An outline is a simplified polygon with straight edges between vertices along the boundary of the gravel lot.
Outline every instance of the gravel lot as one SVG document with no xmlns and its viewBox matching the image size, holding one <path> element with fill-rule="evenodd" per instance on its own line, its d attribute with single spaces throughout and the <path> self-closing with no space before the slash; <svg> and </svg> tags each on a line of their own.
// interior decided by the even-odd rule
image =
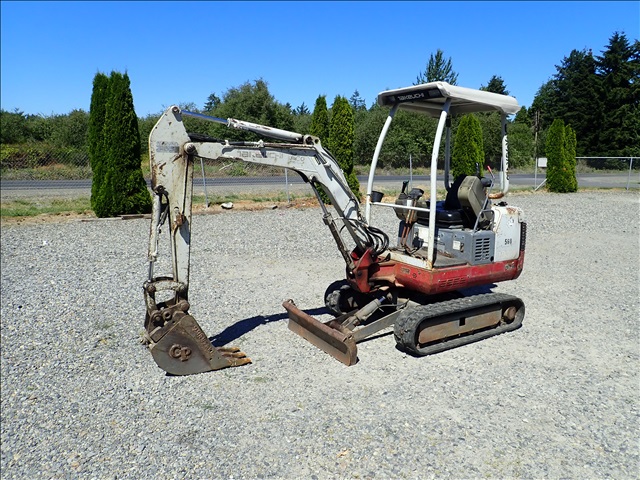
<svg viewBox="0 0 640 480">
<path fill-rule="evenodd" d="M 317 207 L 194 216 L 191 289 L 192 312 L 207 334 L 242 348 L 253 360 L 252 365 L 188 377 L 165 376 L 139 341 L 144 315 L 142 284 L 146 275 L 148 219 L 3 226 L 1 249 L 1 478 L 282 478 L 286 479 L 365 478 L 637 478 L 640 474 L 639 249 L 640 193 L 603 191 L 561 195 L 544 193 L 511 195 L 509 202 L 524 208 L 528 221 L 528 248 L 524 271 L 518 280 L 498 285 L 494 291 L 518 295 L 525 301 L 527 313 L 521 330 L 429 357 L 415 359 L 397 350 L 391 334 L 359 344 L 359 364 L 347 368 L 289 331 L 281 301 L 292 297 L 298 306 L 324 319 L 322 295 L 329 282 L 342 278 L 344 265 Z M 376 212 L 376 224 L 393 225 L 392 211 Z"/>
</svg>

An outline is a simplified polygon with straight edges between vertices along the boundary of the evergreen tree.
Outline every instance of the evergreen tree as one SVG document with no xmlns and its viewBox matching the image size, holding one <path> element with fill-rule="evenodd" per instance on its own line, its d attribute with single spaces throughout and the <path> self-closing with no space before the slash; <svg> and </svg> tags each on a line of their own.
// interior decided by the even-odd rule
<svg viewBox="0 0 640 480">
<path fill-rule="evenodd" d="M 555 100 L 559 115 L 566 125 L 571 124 L 580 140 L 577 150 L 581 156 L 591 155 L 598 149 L 599 139 L 604 110 L 603 97 L 599 79 L 595 74 L 596 66 L 591 51 L 581 51 L 573 50 L 568 57 L 565 57 L 555 76 L 555 87 L 557 92 Z"/>
<path fill-rule="evenodd" d="M 345 97 L 337 96 L 332 106 L 332 113 L 329 128 L 329 149 L 343 171 L 349 186 L 356 197 L 360 198 L 359 183 L 354 168 L 354 141 L 355 137 L 354 114 L 351 106 L 349 102 Z"/>
<path fill-rule="evenodd" d="M 640 66 L 640 43 L 637 39 L 631 45 L 624 34 L 615 32 L 601 56 L 595 58 L 590 50 L 574 50 L 556 67 L 557 73 L 539 89 L 529 110 L 529 114 L 536 127 L 540 138 L 546 136 L 546 130 L 555 119 L 561 119 L 575 130 L 577 140 L 576 151 L 578 156 L 633 156 L 640 155 Z M 543 154 L 546 144 L 537 147 L 538 154 Z M 607 167 L 606 163 L 597 162 L 596 166 Z"/>
<path fill-rule="evenodd" d="M 597 69 L 598 75 L 601 79 L 606 100 L 607 110 L 603 120 L 600 138 L 600 149 L 597 153 L 602 156 L 640 156 L 640 42 L 637 40 L 631 45 L 624 34 L 616 32 L 611 38 L 602 56 L 597 57 Z"/>
<path fill-rule="evenodd" d="M 539 88 L 529 109 L 529 113 L 532 123 L 537 126 L 538 131 L 545 131 L 551 124 L 555 118 L 558 118 L 562 115 L 558 108 L 558 96 L 554 80 L 550 79 Z"/>
<path fill-rule="evenodd" d="M 350 98 L 349 101 L 354 110 L 354 111 L 358 112 L 366 110 L 366 105 L 365 101 L 360 95 L 359 91 L 356 89 Z"/>
<path fill-rule="evenodd" d="M 549 191 L 563 193 L 572 192 L 576 191 L 577 183 L 575 176 L 575 167 L 572 169 L 569 163 L 570 152 L 567 151 L 567 147 L 575 142 L 575 140 L 571 140 L 567 143 L 564 121 L 556 118 L 547 131 L 546 142 L 547 170 L 546 175 L 547 187 Z"/>
<path fill-rule="evenodd" d="M 293 119 L 293 131 L 303 134 L 308 134 L 311 122 L 311 113 L 304 102 L 295 109 Z"/>
<path fill-rule="evenodd" d="M 516 114 L 514 118 L 514 123 L 520 123 L 525 125 L 529 127 L 531 127 L 531 120 L 529 116 L 529 112 L 525 106 L 522 106 L 522 107 Z"/>
<path fill-rule="evenodd" d="M 370 164 L 372 160 L 379 135 L 390 109 L 374 104 L 370 109 L 356 114 L 354 149 L 354 162 L 360 165 Z M 384 168 L 386 161 L 386 157 L 381 154 L 378 161 L 378 167 Z M 394 128 L 395 121 L 390 128 Z M 390 131 L 388 137 L 392 136 Z M 384 147 L 389 143 L 385 142 Z M 402 113 L 398 111 L 397 115 Z"/>
<path fill-rule="evenodd" d="M 565 159 L 566 167 L 568 171 L 568 175 L 571 181 L 571 192 L 576 192 L 578 188 L 576 173 L 576 145 L 577 147 L 576 132 L 568 124 L 565 128 Z"/>
<path fill-rule="evenodd" d="M 452 85 L 457 85 L 458 74 L 453 70 L 451 58 L 445 60 L 443 51 L 441 49 L 437 49 L 435 56 L 431 53 L 425 72 L 420 72 L 416 79 L 415 85 L 432 82 L 439 81 L 447 82 Z"/>
<path fill-rule="evenodd" d="M 142 174 L 140 153 L 141 147 L 137 117 L 135 113 L 128 74 L 122 74 L 118 72 L 112 72 L 109 81 L 109 93 L 106 104 L 103 132 L 104 144 L 104 177 L 99 189 L 94 211 L 98 217 L 109 217 L 125 214 L 147 213 L 151 211 L 151 198 Z"/>
<path fill-rule="evenodd" d="M 312 114 L 311 123 L 309 131 L 310 134 L 319 138 L 320 138 L 321 142 L 327 143 L 329 136 L 329 116 L 326 101 L 326 95 L 319 95 L 316 100 L 314 110 Z"/>
<path fill-rule="evenodd" d="M 483 112 L 475 114 L 480 123 L 482 132 L 484 155 L 484 160 L 483 164 L 499 167 L 502 155 L 501 128 L 501 115 L 497 112 Z"/>
<path fill-rule="evenodd" d="M 472 114 L 468 114 L 461 119 L 456 132 L 451 159 L 451 173 L 454 179 L 461 175 L 475 175 L 478 167 L 481 171 L 484 164 L 483 134 L 480 122 L 476 116 Z"/>
<path fill-rule="evenodd" d="M 311 114 L 308 108 L 304 102 L 294 110 L 294 114 L 298 116 L 307 115 Z"/>
<path fill-rule="evenodd" d="M 211 93 L 208 97 L 206 102 L 204 106 L 204 111 L 207 112 L 213 112 L 216 107 L 221 104 L 221 100 L 215 93 Z"/>
<path fill-rule="evenodd" d="M 481 90 L 490 92 L 505 95 L 509 95 L 509 91 L 507 90 L 503 79 L 499 76 L 493 75 L 486 86 L 481 86 L 480 89 Z"/>
<path fill-rule="evenodd" d="M 92 172 L 91 207 L 95 212 L 97 205 L 99 191 L 104 181 L 105 168 L 106 164 L 104 136 L 104 127 L 106 111 L 106 106 L 109 93 L 109 78 L 103 73 L 99 72 L 94 76 L 90 108 L 88 130 L 88 145 L 90 165 Z"/>
</svg>

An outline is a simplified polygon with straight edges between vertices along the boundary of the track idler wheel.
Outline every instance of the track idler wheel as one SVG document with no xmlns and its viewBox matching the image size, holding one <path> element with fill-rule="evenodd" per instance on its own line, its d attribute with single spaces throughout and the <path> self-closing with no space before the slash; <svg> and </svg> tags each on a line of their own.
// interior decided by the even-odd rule
<svg viewBox="0 0 640 480">
<path fill-rule="evenodd" d="M 332 315 L 338 317 L 347 313 L 357 310 L 368 303 L 371 299 L 366 295 L 354 290 L 346 280 L 341 280 L 332 283 L 327 288 L 324 295 L 326 307 Z"/>
<path fill-rule="evenodd" d="M 493 336 L 520 328 L 524 317 L 525 309 L 522 300 L 514 296 L 497 293 L 489 293 L 410 308 L 404 311 L 398 318 L 394 327 L 394 334 L 398 347 L 402 350 L 417 356 L 424 356 L 482 340 Z"/>
</svg>

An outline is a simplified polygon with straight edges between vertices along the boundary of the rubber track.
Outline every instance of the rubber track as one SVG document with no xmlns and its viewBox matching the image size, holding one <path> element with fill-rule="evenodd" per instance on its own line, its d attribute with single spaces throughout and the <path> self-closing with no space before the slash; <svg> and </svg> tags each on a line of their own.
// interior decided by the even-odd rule
<svg viewBox="0 0 640 480">
<path fill-rule="evenodd" d="M 524 314 L 524 305 L 521 299 L 511 295 L 499 293 L 490 293 L 460 298 L 412 308 L 398 317 L 394 327 L 394 334 L 398 347 L 402 350 L 417 356 L 423 356 L 440 352 L 478 341 L 506 332 L 515 330 L 521 327 Z M 424 347 L 417 346 L 417 329 L 426 320 L 433 320 L 438 317 L 451 315 L 491 305 L 500 305 L 504 303 L 515 303 L 520 305 L 520 309 L 513 322 L 501 324 L 493 328 L 481 330 L 475 333 L 470 333 Z"/>
</svg>

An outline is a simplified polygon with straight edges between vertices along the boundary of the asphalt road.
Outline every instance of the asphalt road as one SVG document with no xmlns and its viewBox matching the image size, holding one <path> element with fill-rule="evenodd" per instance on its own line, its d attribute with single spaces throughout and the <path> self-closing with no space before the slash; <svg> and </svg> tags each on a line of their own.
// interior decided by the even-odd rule
<svg viewBox="0 0 640 480">
<path fill-rule="evenodd" d="M 0 180 L 0 195 L 4 199 L 39 196 L 85 196 L 90 194 L 91 184 L 90 178 L 82 180 Z M 236 193 L 243 193 L 256 190 L 285 190 L 285 176 L 272 176 L 270 177 L 241 177 L 207 178 L 205 183 L 200 176 L 193 179 L 196 193 L 202 193 L 205 185 L 209 194 L 224 188 L 225 193 L 232 191 Z M 630 175 L 626 173 L 605 174 L 591 173 L 577 175 L 579 187 L 604 188 L 619 188 L 640 189 L 640 173 L 634 172 Z M 533 174 L 511 174 L 510 179 L 511 186 L 529 186 L 533 188 L 543 182 L 545 178 L 543 173 L 537 176 Z M 383 185 L 390 188 L 394 186 L 399 188 L 407 177 L 403 175 L 376 176 L 375 185 Z M 299 190 L 307 188 L 299 175 L 291 174 L 286 179 L 291 190 Z M 425 184 L 429 182 L 429 175 L 423 176 L 413 176 L 413 184 Z M 367 176 L 358 176 L 361 185 L 366 185 Z"/>
<path fill-rule="evenodd" d="M 0 190 L 26 190 L 49 189 L 74 189 L 91 190 L 91 179 L 82 180 L 10 180 L 6 181 L 0 180 Z M 634 172 L 630 176 L 626 173 L 604 174 L 591 173 L 578 175 L 579 185 L 607 188 L 626 187 L 628 182 L 630 188 L 640 188 L 640 173 Z M 277 186 L 285 184 L 285 176 L 271 176 L 267 177 L 240 177 L 206 178 L 206 186 L 212 186 L 233 185 L 250 187 L 257 185 L 264 185 Z M 523 186 L 540 184 L 544 179 L 544 173 L 537 176 L 533 174 L 510 174 L 510 183 L 514 185 Z M 376 177 L 375 183 L 400 185 L 408 177 L 404 175 L 381 175 Z M 288 184 L 305 184 L 299 176 L 292 174 L 287 177 Z M 430 175 L 417 175 L 412 177 L 415 183 L 424 183 L 429 181 Z M 203 186 L 203 179 L 199 177 L 194 177 L 194 184 L 197 188 Z M 368 177 L 363 175 L 358 177 L 361 184 L 366 184 Z"/>
</svg>

